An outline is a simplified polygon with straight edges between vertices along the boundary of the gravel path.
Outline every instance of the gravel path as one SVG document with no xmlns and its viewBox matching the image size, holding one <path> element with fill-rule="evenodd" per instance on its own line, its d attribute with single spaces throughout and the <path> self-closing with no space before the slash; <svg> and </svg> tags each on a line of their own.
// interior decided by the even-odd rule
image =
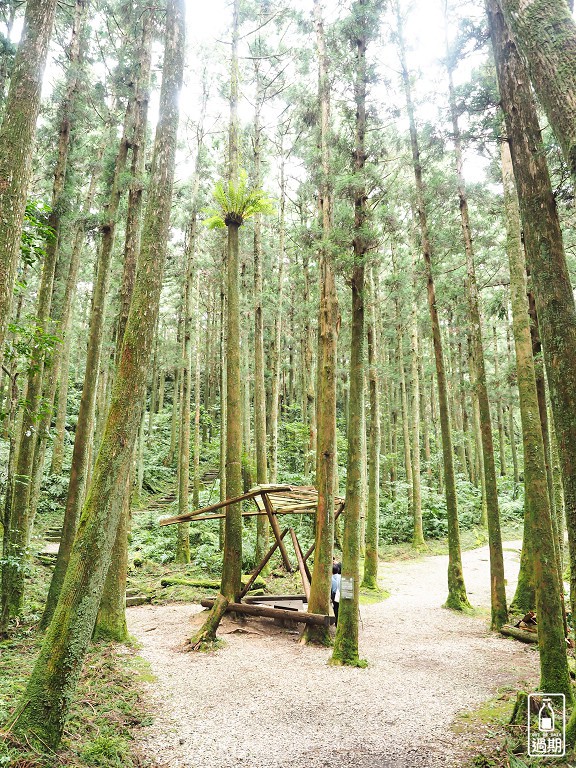
<svg viewBox="0 0 576 768">
<path fill-rule="evenodd" d="M 453 732 L 450 726 L 459 711 L 469 710 L 496 693 L 498 687 L 526 680 L 536 684 L 538 659 L 535 649 L 487 632 L 487 615 L 479 617 L 462 616 L 441 608 L 446 596 L 446 557 L 428 557 L 421 560 L 389 563 L 381 565 L 380 583 L 393 594 L 381 603 L 361 607 L 360 654 L 370 662 L 367 669 L 328 667 L 329 650 L 298 645 L 297 635 L 276 629 L 270 621 L 252 621 L 242 626 L 227 620 L 223 626 L 227 647 L 213 654 L 184 653 L 178 648 L 189 635 L 198 605 L 139 606 L 128 610 L 129 628 L 142 644 L 141 655 L 149 661 L 157 681 L 148 685 L 156 717 L 153 725 L 143 729 L 141 750 L 167 768 L 315 768 L 335 766 L 346 768 L 433 768 L 462 766 L 466 737 Z M 474 606 L 489 607 L 488 548 L 484 547 L 463 554 L 466 583 Z M 519 541 L 504 544 L 509 596 L 518 572 Z"/>
</svg>

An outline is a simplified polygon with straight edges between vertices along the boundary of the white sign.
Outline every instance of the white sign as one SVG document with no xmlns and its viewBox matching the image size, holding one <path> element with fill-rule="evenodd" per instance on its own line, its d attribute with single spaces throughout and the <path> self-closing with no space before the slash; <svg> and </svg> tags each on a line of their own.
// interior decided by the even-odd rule
<svg viewBox="0 0 576 768">
<path fill-rule="evenodd" d="M 341 599 L 353 599 L 354 595 L 354 577 L 342 577 L 341 580 L 340 591 L 340 595 Z"/>
<path fill-rule="evenodd" d="M 532 757 L 563 757 L 565 753 L 565 732 L 566 718 L 565 695 L 554 693 L 535 693 L 528 696 L 528 755 Z"/>
</svg>

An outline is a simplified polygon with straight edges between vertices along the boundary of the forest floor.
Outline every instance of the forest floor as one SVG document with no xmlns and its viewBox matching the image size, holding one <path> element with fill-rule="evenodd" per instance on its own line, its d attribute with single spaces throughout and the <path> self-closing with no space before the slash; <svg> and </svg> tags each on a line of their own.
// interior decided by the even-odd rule
<svg viewBox="0 0 576 768">
<path fill-rule="evenodd" d="M 240 624 L 226 618 L 220 629 L 226 646 L 212 653 L 184 653 L 182 646 L 200 620 L 200 606 L 188 604 L 146 605 L 128 610 L 129 629 L 141 645 L 140 655 L 149 662 L 155 681 L 147 684 L 155 723 L 139 730 L 140 750 L 166 768 L 314 768 L 338 765 L 347 768 L 462 768 L 479 750 L 479 731 L 470 714 L 492 697 L 511 697 L 518 688 L 537 690 L 538 656 L 534 648 L 489 632 L 489 558 L 487 546 L 462 553 L 466 584 L 476 615 L 460 614 L 441 608 L 446 596 L 447 556 L 438 556 L 380 564 L 379 584 L 392 594 L 384 601 L 361 606 L 360 655 L 370 663 L 366 669 L 332 667 L 327 664 L 331 650 L 299 645 L 297 633 L 275 627 L 269 620 L 253 620 Z M 505 565 L 510 600 L 518 573 L 520 541 L 505 543 Z M 482 736 L 498 740 L 490 726 Z"/>
</svg>

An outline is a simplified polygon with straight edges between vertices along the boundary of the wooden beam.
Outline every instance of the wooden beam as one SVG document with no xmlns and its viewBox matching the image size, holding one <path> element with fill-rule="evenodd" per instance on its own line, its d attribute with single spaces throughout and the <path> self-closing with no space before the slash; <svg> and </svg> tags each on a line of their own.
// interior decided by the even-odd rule
<svg viewBox="0 0 576 768">
<path fill-rule="evenodd" d="M 160 525 L 163 526 L 187 521 L 196 516 L 223 508 L 229 505 L 237 503 L 254 497 L 264 492 L 258 487 L 243 494 L 188 513 L 173 517 L 164 519 L 160 521 Z M 266 488 L 266 493 L 271 492 L 285 491 L 290 490 L 291 486 L 279 485 Z"/>
<path fill-rule="evenodd" d="M 306 597 L 306 602 L 309 602 L 310 592 L 310 574 L 304 561 L 301 549 L 295 532 L 293 528 L 290 528 L 290 532 L 296 556 L 304 590 Z"/>
<path fill-rule="evenodd" d="M 258 603 L 282 601 L 295 600 L 299 600 L 306 601 L 306 596 L 302 594 L 298 595 L 274 595 L 252 596 L 246 596 L 244 599 L 244 603 L 250 603 L 248 604 Z"/>
<path fill-rule="evenodd" d="M 261 492 L 261 496 L 275 537 L 279 547 L 286 570 L 290 573 L 293 571 L 288 555 L 280 534 L 279 525 L 270 501 L 267 492 Z"/>
<path fill-rule="evenodd" d="M 219 514 L 214 514 L 198 516 L 194 516 L 191 520 L 187 521 L 194 523 L 199 521 L 208 520 L 225 519 L 226 515 L 225 513 L 217 513 Z M 242 517 L 253 516 L 266 516 L 267 512 L 264 510 L 259 511 L 242 511 Z M 308 509 L 300 512 L 293 511 L 289 514 L 305 514 L 309 513 Z M 285 514 L 284 510 L 280 510 L 274 513 L 277 515 Z M 165 524 L 161 520 L 160 525 Z"/>
<path fill-rule="evenodd" d="M 316 614 L 300 611 L 294 611 L 244 603 L 229 603 L 226 609 L 227 612 L 232 612 L 255 616 L 280 619 L 324 626 L 329 626 L 333 621 L 333 617 L 321 614 Z M 214 605 L 214 600 L 204 599 L 200 602 L 203 607 L 210 608 Z"/>
<path fill-rule="evenodd" d="M 240 593 L 240 599 L 242 599 L 264 568 L 279 545 L 277 540 L 276 541 L 251 576 L 251 577 Z M 281 533 L 280 540 L 282 540 L 288 531 L 288 527 Z"/>
</svg>

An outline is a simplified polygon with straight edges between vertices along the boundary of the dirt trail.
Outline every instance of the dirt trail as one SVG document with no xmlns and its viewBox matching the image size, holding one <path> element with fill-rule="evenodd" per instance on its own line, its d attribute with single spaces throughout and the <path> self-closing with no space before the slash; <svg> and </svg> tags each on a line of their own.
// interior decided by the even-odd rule
<svg viewBox="0 0 576 768">
<path fill-rule="evenodd" d="M 225 622 L 227 648 L 210 655 L 178 652 L 178 647 L 191 633 L 191 615 L 201 609 L 194 605 L 141 606 L 128 610 L 129 628 L 142 644 L 141 655 L 149 661 L 157 681 L 148 685 L 156 717 L 153 726 L 143 729 L 142 750 L 169 768 L 314 768 L 338 766 L 345 768 L 433 768 L 463 766 L 464 739 L 449 727 L 459 712 L 471 709 L 497 692 L 497 688 L 527 680 L 536 685 L 538 660 L 535 649 L 487 632 L 488 613 L 478 617 L 461 616 L 440 607 L 446 597 L 446 557 L 430 557 L 420 560 L 382 564 L 379 582 L 392 593 L 388 601 L 362 607 L 361 656 L 370 661 L 367 670 L 328 667 L 329 650 L 299 646 L 296 634 L 281 633 L 270 623 L 255 622 L 241 628 L 229 621 Z M 487 546 L 463 554 L 466 583 L 474 607 L 489 607 L 489 570 Z M 519 559 L 519 541 L 504 544 L 509 597 L 516 581 Z"/>
</svg>

